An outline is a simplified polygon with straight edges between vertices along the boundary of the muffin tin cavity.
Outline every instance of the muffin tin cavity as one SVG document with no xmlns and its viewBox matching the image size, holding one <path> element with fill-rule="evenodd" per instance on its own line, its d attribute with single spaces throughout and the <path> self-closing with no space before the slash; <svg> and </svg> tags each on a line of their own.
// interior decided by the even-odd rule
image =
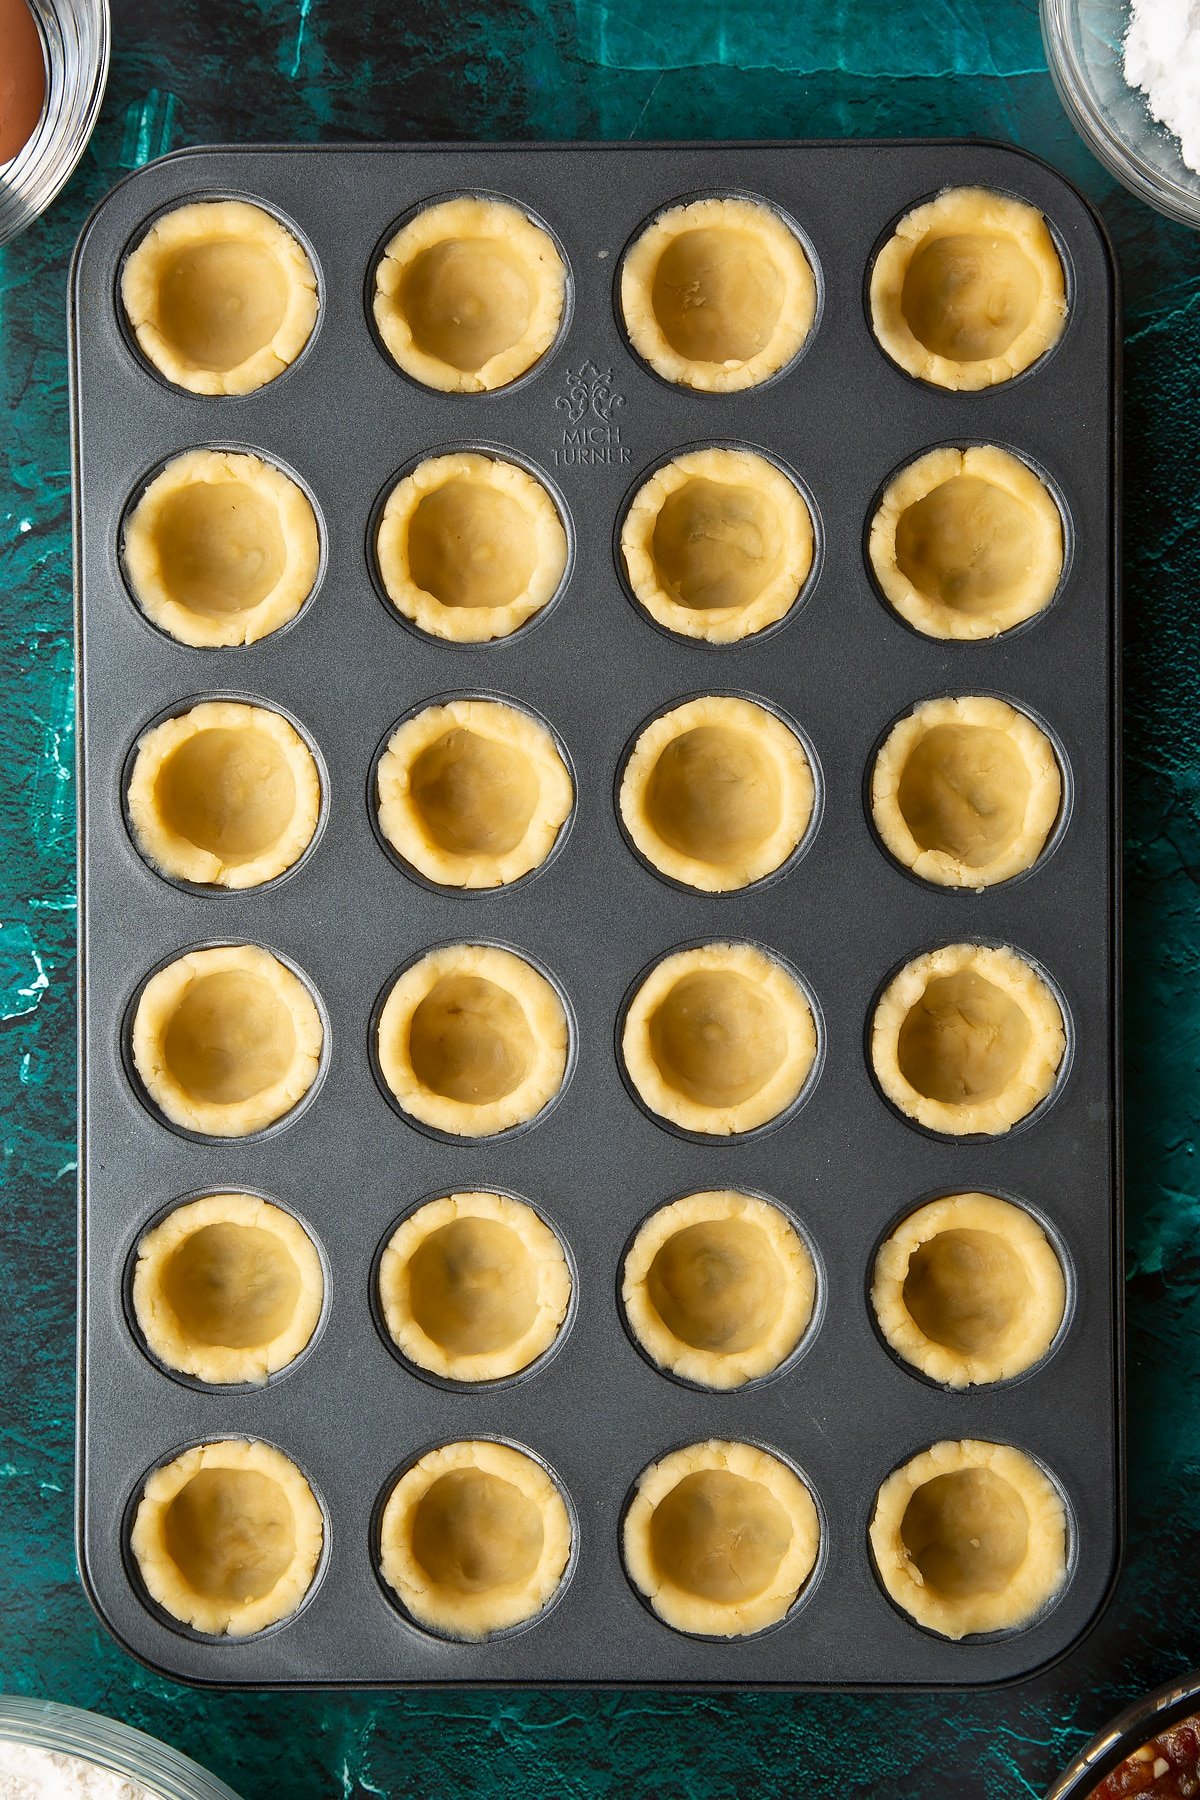
<svg viewBox="0 0 1200 1800">
<path fill-rule="evenodd" d="M 635 494 L 621 526 L 620 547 L 626 576 L 637 604 L 660 626 L 683 637 L 724 645 L 748 638 L 780 622 L 794 606 L 811 571 L 814 552 L 813 523 L 805 499 L 781 467 L 750 450 L 716 447 L 685 452 L 660 467 Z"/>
<path fill-rule="evenodd" d="M 1058 505 L 1041 479 L 1023 461 L 996 447 L 974 446 L 966 449 L 940 448 L 927 452 L 899 472 L 886 487 L 870 527 L 869 556 L 873 574 L 886 601 L 911 627 L 930 637 L 958 640 L 991 638 L 1026 622 L 1047 608 L 1059 588 L 1064 558 L 1063 525 Z"/>
<path fill-rule="evenodd" d="M 188 203 L 161 216 L 129 256 L 121 273 L 120 296 L 126 319 L 144 356 L 167 382 L 199 395 L 247 394 L 273 380 L 299 356 L 315 327 L 319 306 L 316 277 L 308 256 L 293 234 L 262 207 L 238 199 Z"/>
<path fill-rule="evenodd" d="M 301 1470 L 277 1449 L 261 1441 L 233 1439 L 207 1443 L 188 1450 L 149 1475 L 136 1508 L 129 1549 L 149 1595 L 172 1619 L 204 1634 L 244 1637 L 287 1619 L 301 1606 L 314 1578 L 325 1540 L 322 1510 Z"/>
<path fill-rule="evenodd" d="M 80 659 L 81 1201 L 79 1529 L 83 1579 L 121 1643 L 171 1679 L 237 1687 L 959 1688 L 1016 1680 L 1068 1652 L 1109 1592 L 1120 1538 L 1116 755 L 1116 329 L 1110 256 L 1085 202 L 1044 164 L 995 145 L 847 144 L 223 148 L 159 159 L 114 189 L 88 226 L 74 266 L 72 335 Z M 876 1580 L 867 1528 L 883 1479 L 925 1446 L 995 1438 L 1045 1470 L 1072 1524 L 1069 1580 L 1015 1624 L 930 1629 Z M 221 385 L 276 288 L 237 280 L 277 252 L 310 272 L 307 324 L 281 377 L 215 405 L 155 370 L 124 309 L 122 271 L 198 203 L 193 316 L 222 341 Z M 279 1446 L 263 1505 L 214 1462 L 214 1547 L 189 1527 L 160 1588 L 139 1572 L 131 1532 L 148 1473 L 229 1440 Z M 921 388 L 873 340 L 869 285 L 913 220 L 895 313 L 962 380 L 1026 370 L 994 391 Z M 1051 350 L 1035 353 L 1027 281 L 1045 234 L 1072 317 Z M 288 1573 L 289 1465 L 324 1518 L 304 1573 Z M 254 229 L 214 251 L 215 221 L 244 206 Z M 975 195 L 971 216 L 922 210 L 948 189 Z"/>
<path fill-rule="evenodd" d="M 558 333 L 566 301 L 567 271 L 551 236 L 516 206 L 506 201 L 468 195 L 440 202 L 417 212 L 388 242 L 376 271 L 373 316 L 382 341 L 396 365 L 422 385 L 441 391 L 479 393 L 506 386 L 528 372 L 547 352 Z"/>
<path fill-rule="evenodd" d="M 955 1640 L 970 1634 L 1017 1630 L 1028 1625 L 1048 1604 L 1067 1579 L 1067 1520 L 1057 1486 L 1031 1457 L 1012 1446 L 972 1440 L 938 1442 L 891 1474 L 878 1492 L 869 1535 L 879 1578 L 892 1601 L 925 1628 Z"/>
<path fill-rule="evenodd" d="M 465 696 L 430 705 L 403 722 L 392 734 L 376 768 L 377 819 L 381 835 L 404 865 L 438 886 L 477 890 L 512 884 L 540 867 L 554 850 L 574 805 L 574 786 L 562 753 L 548 725 L 521 707 L 479 696 Z"/>
<path fill-rule="evenodd" d="M 380 1525 L 380 1570 L 386 1583 L 415 1623 L 446 1637 L 479 1640 L 534 1620 L 552 1600 L 564 1578 L 572 1548 L 572 1521 L 557 1483 L 547 1469 L 527 1452 L 505 1443 L 485 1440 L 451 1443 L 426 1453 L 398 1479 L 386 1502 Z"/>
<path fill-rule="evenodd" d="M 320 541 L 314 508 L 302 487 L 280 469 L 253 454 L 197 448 L 170 459 L 139 496 L 125 522 L 120 552 L 131 594 L 149 621 L 181 644 L 207 648 L 251 644 L 290 623 L 311 594 L 320 570 Z"/>
<path fill-rule="evenodd" d="M 403 1357 L 418 1368 L 453 1383 L 479 1383 L 506 1379 L 531 1366 L 553 1346 L 564 1324 L 571 1297 L 571 1273 L 560 1241 L 529 1204 L 507 1195 L 471 1191 L 427 1201 L 400 1223 L 383 1252 L 378 1271 L 379 1301 L 390 1339 Z"/>
<path fill-rule="evenodd" d="M 726 1190 L 686 1195 L 657 1210 L 641 1225 L 624 1259 L 621 1297 L 630 1333 L 649 1359 L 665 1372 L 707 1389 L 733 1388 L 774 1372 L 793 1352 L 812 1321 L 817 1277 L 809 1248 L 779 1208 L 757 1196 Z"/>
<path fill-rule="evenodd" d="M 325 1287 L 320 1257 L 306 1230 L 291 1215 L 257 1196 L 223 1192 L 178 1205 L 139 1241 L 132 1285 L 132 1307 L 147 1349 L 168 1369 L 214 1386 L 260 1383 L 291 1364 L 308 1347 L 321 1315 Z"/>
<path fill-rule="evenodd" d="M 287 872 L 308 851 L 318 827 L 321 801 L 321 781 L 312 751 L 289 722 L 273 710 L 237 701 L 204 701 L 149 728 L 138 741 L 125 799 L 134 844 L 149 864 L 169 879 L 208 887 L 239 889 L 259 886 Z"/>
<path fill-rule="evenodd" d="M 376 556 L 380 579 L 390 601 L 414 627 L 432 637 L 459 643 L 477 643 L 509 636 L 551 603 L 562 585 L 568 561 L 568 539 L 554 502 L 544 485 L 522 467 L 498 457 L 467 451 L 427 459 L 402 478 L 389 495 L 377 527 Z"/>
<path fill-rule="evenodd" d="M 941 1197 L 914 1210 L 893 1229 L 876 1254 L 870 1300 L 885 1341 L 902 1361 L 931 1379 L 955 1388 L 1007 1380 L 1029 1369 L 1047 1354 L 1061 1327 L 1067 1303 L 1063 1266 L 1040 1224 L 1026 1210 L 992 1194 L 966 1193 Z"/>
<path fill-rule="evenodd" d="M 969 943 L 949 945 L 917 957 L 894 976 L 876 1005 L 869 1044 L 873 1069 L 884 1095 L 907 1117 L 927 1130 L 953 1136 L 1002 1134 L 1034 1111 L 1054 1090 L 1066 1050 L 1065 1021 L 1056 997 L 1040 974 L 1015 950 Z"/>
<path fill-rule="evenodd" d="M 736 695 L 709 695 L 682 703 L 643 726 L 622 769 L 618 797 L 619 817 L 635 849 L 660 875 L 707 893 L 741 889 L 769 876 L 792 857 L 809 830 L 815 803 L 815 783 L 807 751 L 792 728 L 769 708 Z"/>
<path fill-rule="evenodd" d="M 669 954 L 643 977 L 628 1005 L 621 1030 L 621 1050 L 627 1076 L 638 1098 L 651 1114 L 682 1131 L 714 1136 L 747 1133 L 773 1121 L 795 1104 L 808 1082 L 817 1054 L 817 1032 L 811 1004 L 795 973 L 751 943 L 712 943 Z"/>
<path fill-rule="evenodd" d="M 701 198 L 666 210 L 641 232 L 625 257 L 620 272 L 620 309 L 633 350 L 665 380 L 704 392 L 725 393 L 756 387 L 795 359 L 812 329 L 817 309 L 817 288 L 812 268 L 796 234 L 775 208 L 754 198 L 733 196 Z"/>
<path fill-rule="evenodd" d="M 304 981 L 268 950 L 248 943 L 189 950 L 152 975 L 139 994 L 133 1016 L 131 1042 L 133 1061 L 148 1100 L 165 1121 L 182 1130 L 216 1138 L 248 1137 L 266 1129 L 296 1108 L 316 1081 L 324 1044 L 324 1028 L 319 1011 Z"/>
<path fill-rule="evenodd" d="M 1034 364 L 1059 341 L 1067 320 L 1067 302 L 1062 264 L 1043 215 L 1025 202 L 982 188 L 951 188 L 905 215 L 876 259 L 870 278 L 871 321 L 880 346 L 906 372 L 935 386 L 956 390 L 979 390 L 1008 380 Z"/>
<path fill-rule="evenodd" d="M 1026 715 L 1001 700 L 985 695 L 925 701 L 891 730 L 877 754 L 871 774 L 870 801 L 873 822 L 885 847 L 901 865 L 923 880 L 940 886 L 980 890 L 1025 872 L 1039 859 L 1061 811 L 1063 784 L 1054 747 L 1044 732 Z"/>
<path fill-rule="evenodd" d="M 741 1637 L 783 1620 L 814 1570 L 820 1543 L 820 1521 L 812 1495 L 795 1471 L 778 1457 L 755 1445 L 714 1440 L 678 1449 L 642 1471 L 623 1523 L 623 1549 L 628 1578 L 664 1623 L 676 1630 L 708 1637 Z"/>
<path fill-rule="evenodd" d="M 552 982 L 521 955 L 497 945 L 459 944 L 432 950 L 401 973 L 386 998 L 377 1025 L 377 1065 L 392 1099 L 409 1118 L 447 1135 L 468 1138 L 492 1136 L 533 1120 L 557 1097 L 567 1073 L 569 1029 L 565 1006 Z"/>
</svg>

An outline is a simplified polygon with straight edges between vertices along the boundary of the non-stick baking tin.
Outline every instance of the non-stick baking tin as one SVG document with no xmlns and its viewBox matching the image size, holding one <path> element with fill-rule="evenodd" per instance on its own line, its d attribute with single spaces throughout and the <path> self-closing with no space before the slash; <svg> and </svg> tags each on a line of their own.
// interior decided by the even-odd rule
<svg viewBox="0 0 1200 1800">
<path fill-rule="evenodd" d="M 104 1621 L 130 1650 L 160 1671 L 212 1685 L 617 1684 L 836 1687 L 962 1686 L 1010 1681 L 1062 1654 L 1098 1615 L 1116 1574 L 1121 1528 L 1117 479 L 1118 336 L 1113 258 L 1094 214 L 1071 186 L 1041 162 L 1002 146 L 949 142 L 217 149 L 180 152 L 133 174 L 105 200 L 82 235 L 71 286 L 80 732 L 81 1056 L 78 1539 L 84 1582 Z M 659 1127 L 630 1099 L 617 1064 L 614 1027 L 632 978 L 672 946 L 703 939 L 748 939 L 781 952 L 813 987 L 823 1026 L 823 1066 L 806 1102 L 780 1126 L 740 1141 L 695 1141 Z M 404 1123 L 373 1078 L 367 1028 L 381 988 L 418 951 L 445 940 L 499 940 L 529 953 L 561 982 L 576 1019 L 575 1071 L 561 1101 L 537 1127 L 484 1143 L 441 1141 Z M 511 697 L 545 716 L 570 751 L 578 799 L 569 837 L 544 870 L 510 890 L 448 895 L 411 879 L 383 852 L 369 818 L 368 771 L 387 730 L 424 699 L 464 690 Z M 190 650 L 150 628 L 123 583 L 118 551 L 121 516 L 147 472 L 180 449 L 249 447 L 297 472 L 314 494 L 324 541 L 324 578 L 294 626 L 247 649 Z M 820 828 L 784 877 L 734 895 L 706 896 L 663 883 L 629 850 L 614 813 L 614 775 L 634 728 L 675 699 L 705 691 L 756 694 L 799 722 L 819 758 Z M 631 1345 L 617 1305 L 618 1262 L 633 1228 L 656 1202 L 723 1185 L 776 1196 L 817 1246 L 823 1290 L 818 1330 L 782 1375 L 735 1393 L 707 1394 L 663 1377 Z M 927 388 L 896 369 L 871 336 L 863 293 L 872 256 L 902 213 L 948 185 L 980 184 L 1028 199 L 1046 215 L 1067 269 L 1071 318 L 1058 346 L 1023 377 L 974 396 Z M 924 1632 L 889 1604 L 873 1575 L 866 1534 L 876 1488 L 893 1467 L 938 1438 L 1002 1439 L 1033 1453 L 1060 1483 L 1070 1519 L 1071 1575 L 1056 1605 L 1020 1633 L 953 1643 Z M 439 1640 L 407 1622 L 376 1576 L 372 1518 L 393 1472 L 435 1442 L 493 1435 L 528 1447 L 558 1474 L 574 1510 L 577 1553 L 559 1600 L 529 1628 L 476 1645 Z M 1049 971 L 1070 1014 L 1070 1073 L 1036 1120 L 1002 1138 L 949 1143 L 917 1131 L 884 1104 L 867 1068 L 863 1029 L 887 972 L 928 946 L 967 938 L 1013 944 Z M 760 195 L 798 222 L 819 275 L 821 315 L 802 357 L 770 384 L 727 397 L 666 386 L 631 354 L 618 321 L 613 278 L 630 237 L 667 204 L 700 192 Z M 191 1142 L 154 1118 L 131 1085 L 121 1039 L 131 998 L 149 971 L 186 947 L 234 939 L 266 944 L 305 971 L 328 1013 L 329 1062 L 321 1088 L 286 1126 L 249 1142 Z M 812 499 L 822 551 L 804 600 L 779 630 L 718 651 L 656 630 L 629 601 L 614 555 L 614 526 L 634 481 L 683 445 L 746 443 L 794 469 Z M 711 1436 L 773 1445 L 810 1480 L 825 1522 L 819 1568 L 787 1621 L 758 1637 L 709 1642 L 668 1630 L 630 1590 L 618 1549 L 621 1512 L 639 1471 L 672 1447 Z M 381 1238 L 421 1196 L 488 1186 L 529 1198 L 570 1246 L 578 1289 L 567 1336 L 527 1379 L 455 1393 L 410 1373 L 380 1340 L 368 1289 Z M 1007 697 L 1047 723 L 1065 756 L 1070 815 L 1052 850 L 1026 879 L 968 896 L 918 884 L 883 854 L 863 808 L 864 768 L 886 725 L 927 696 L 981 692 Z M 450 398 L 418 387 L 389 364 L 368 323 L 372 261 L 394 222 L 428 200 L 466 190 L 509 197 L 552 229 L 570 266 L 569 322 L 543 363 L 508 391 Z M 171 885 L 140 860 L 123 821 L 122 770 L 146 724 L 211 694 L 258 698 L 300 720 L 323 757 L 327 817 L 319 843 L 294 874 L 260 891 L 208 894 Z M 879 600 L 864 563 L 864 530 L 882 482 L 931 445 L 1004 445 L 1049 475 L 1065 506 L 1069 565 L 1053 606 L 1028 626 L 992 642 L 946 643 L 917 636 Z M 1071 1312 L 1052 1354 L 1024 1379 L 989 1389 L 945 1392 L 898 1366 L 879 1341 L 864 1294 L 869 1258 L 888 1223 L 929 1195 L 978 1187 L 1026 1201 L 1066 1251 Z M 304 1220 L 321 1247 L 331 1288 L 319 1338 L 294 1368 L 257 1390 L 216 1391 L 172 1379 L 141 1350 L 127 1313 L 125 1269 L 139 1236 L 174 1198 L 239 1187 L 273 1196 Z M 546 476 L 570 518 L 572 573 L 557 605 L 509 640 L 465 649 L 420 638 L 380 599 L 370 567 L 368 521 L 395 473 L 430 450 L 502 446 Z M 118 314 L 121 259 L 158 212 L 195 197 L 255 199 L 299 232 L 319 272 L 320 324 L 295 367 L 244 399 L 202 399 L 166 386 L 138 356 Z M 142 1594 L 124 1538 L 146 1472 L 192 1442 L 238 1434 L 267 1439 L 298 1461 L 326 1510 L 326 1560 L 300 1614 L 255 1639 L 214 1641 L 175 1627 Z"/>
</svg>

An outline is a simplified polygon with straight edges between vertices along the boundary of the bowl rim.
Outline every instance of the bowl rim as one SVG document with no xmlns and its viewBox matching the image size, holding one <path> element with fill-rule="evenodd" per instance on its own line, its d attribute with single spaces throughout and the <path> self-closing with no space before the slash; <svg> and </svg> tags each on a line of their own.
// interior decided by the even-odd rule
<svg viewBox="0 0 1200 1800">
<path fill-rule="evenodd" d="M 51 85 L 47 69 L 47 103 L 31 137 L 8 164 L 0 165 L 5 175 L 17 174 L 10 188 L 0 181 L 0 248 L 13 241 L 38 220 L 54 204 L 80 165 L 96 128 L 106 92 L 111 63 L 112 29 L 110 0 L 86 0 L 96 38 L 96 56 L 87 71 L 78 112 L 63 112 L 51 120 L 48 113 Z M 28 186 L 30 174 L 36 177 L 39 164 L 31 170 L 20 166 L 29 146 L 35 146 L 40 159 L 52 163 L 52 177 L 42 189 Z M 45 34 L 37 5 L 32 6 L 40 39 Z M 77 9 L 77 0 L 67 0 L 70 6 Z"/>
<path fill-rule="evenodd" d="M 0 1695 L 0 1742 L 16 1742 L 79 1758 L 148 1789 L 147 1800 L 240 1800 L 234 1791 L 184 1754 L 144 1732 L 121 1721 L 67 1704 L 21 1695 Z"/>
<path fill-rule="evenodd" d="M 1192 1669 L 1181 1674 L 1132 1703 L 1116 1716 L 1084 1747 L 1048 1790 L 1044 1800 L 1087 1800 L 1093 1789 L 1127 1757 L 1165 1729 L 1200 1708 L 1200 1669 Z"/>
<path fill-rule="evenodd" d="M 1172 220 L 1200 230 L 1200 194 L 1194 194 L 1140 156 L 1135 146 L 1109 124 L 1093 101 L 1090 81 L 1074 50 L 1070 27 L 1074 0 L 1039 0 L 1041 30 L 1049 71 L 1059 97 L 1074 127 L 1106 169 L 1133 193 Z"/>
</svg>

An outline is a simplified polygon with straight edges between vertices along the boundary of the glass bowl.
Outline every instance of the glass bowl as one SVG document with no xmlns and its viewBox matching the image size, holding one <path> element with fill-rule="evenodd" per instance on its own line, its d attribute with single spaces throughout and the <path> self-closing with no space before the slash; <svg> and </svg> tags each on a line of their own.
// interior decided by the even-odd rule
<svg viewBox="0 0 1200 1800">
<path fill-rule="evenodd" d="M 235 1792 L 184 1755 L 144 1733 L 122 1723 L 75 1707 L 19 1696 L 0 1696 L 0 1741 L 20 1743 L 79 1758 L 145 1788 L 152 1800 L 239 1800 Z"/>
<path fill-rule="evenodd" d="M 51 204 L 77 166 L 95 126 L 107 79 L 110 45 L 109 0 L 30 0 L 30 7 L 42 38 L 46 70 L 46 100 L 40 121 L 23 149 L 10 161 L 0 165 L 0 246 L 17 236 Z"/>
<path fill-rule="evenodd" d="M 1041 25 L 1051 76 L 1072 123 L 1103 165 L 1132 192 L 1169 217 L 1200 229 L 1200 175 L 1185 163 L 1176 137 L 1150 114 L 1144 92 L 1127 86 L 1123 73 L 1123 45 L 1129 17 L 1129 0 L 1040 0 Z"/>
<path fill-rule="evenodd" d="M 1119 1715 L 1084 1748 L 1048 1791 L 1045 1800 L 1086 1800 L 1096 1786 L 1128 1757 L 1152 1739 L 1200 1708 L 1200 1671 L 1193 1670 L 1147 1695 Z"/>
</svg>

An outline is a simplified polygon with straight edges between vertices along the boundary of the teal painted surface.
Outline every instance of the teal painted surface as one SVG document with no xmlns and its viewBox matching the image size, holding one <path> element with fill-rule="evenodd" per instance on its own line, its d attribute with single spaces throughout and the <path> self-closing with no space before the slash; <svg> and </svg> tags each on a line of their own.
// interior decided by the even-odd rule
<svg viewBox="0 0 1200 1800">
<path fill-rule="evenodd" d="M 0 1687 L 72 1701 L 130 1720 L 207 1762 L 251 1800 L 324 1796 L 739 1796 L 1032 1796 L 1118 1703 L 1200 1659 L 1194 1604 L 1200 1525 L 1200 1203 L 1195 1151 L 1200 1092 L 1200 515 L 1195 394 L 1200 383 L 1200 240 L 1157 219 L 1109 182 L 1071 133 L 1050 88 L 1031 0 L 934 0 L 916 9 L 873 0 L 624 3 L 491 0 L 115 0 L 116 57 L 101 126 L 78 174 L 50 216 L 0 256 L 0 1081 L 3 1158 L 0 1240 L 6 1306 L 0 1353 Z M 74 1261 L 73 837 L 70 510 L 64 303 L 69 248 L 90 207 L 123 171 L 180 144 L 226 139 L 891 135 L 974 132 L 1015 141 L 1053 161 L 1097 199 L 1118 243 L 1126 277 L 1127 887 L 1131 1528 L 1127 1569 L 1110 1615 L 1074 1658 L 1031 1685 L 997 1695 L 898 1699 L 620 1695 L 216 1696 L 194 1693 L 139 1668 L 96 1625 L 76 1578 L 71 1535 Z"/>
</svg>

